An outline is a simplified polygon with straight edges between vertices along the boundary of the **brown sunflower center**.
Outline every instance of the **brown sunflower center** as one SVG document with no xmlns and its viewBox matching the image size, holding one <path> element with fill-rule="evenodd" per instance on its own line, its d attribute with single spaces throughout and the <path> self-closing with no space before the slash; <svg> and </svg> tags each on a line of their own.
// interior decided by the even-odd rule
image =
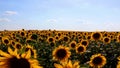
<svg viewBox="0 0 120 68">
<path fill-rule="evenodd" d="M 60 49 L 56 52 L 56 56 L 60 59 L 64 59 L 62 58 L 66 57 L 67 52 L 66 51 L 65 49 Z"/>
<path fill-rule="evenodd" d="M 94 65 L 100 65 L 102 62 L 102 58 L 100 57 L 95 57 L 92 62 Z"/>
<path fill-rule="evenodd" d="M 9 60 L 9 64 L 8 62 L 9 68 L 30 68 L 30 64 L 27 59 L 22 58 L 18 59 L 15 57 L 10 59 Z"/>
<path fill-rule="evenodd" d="M 21 36 L 24 36 L 26 34 L 23 32 L 21 32 Z"/>
<path fill-rule="evenodd" d="M 49 38 L 49 42 L 52 42 L 53 40 L 53 38 Z"/>
<path fill-rule="evenodd" d="M 15 42 L 12 42 L 12 45 L 15 45 Z"/>
<path fill-rule="evenodd" d="M 79 52 L 83 52 L 84 51 L 84 47 L 80 46 L 77 48 L 78 53 Z"/>
<path fill-rule="evenodd" d="M 76 44 L 75 46 L 75 43 L 72 43 L 71 46 L 73 48 L 75 48 Z"/>
<path fill-rule="evenodd" d="M 96 41 L 97 40 L 100 38 L 100 34 L 99 33 L 95 33 L 94 35 L 93 33 L 93 37 Z"/>
<path fill-rule="evenodd" d="M 57 36 L 56 39 L 59 39 Z"/>
<path fill-rule="evenodd" d="M 91 39 L 91 36 L 88 36 L 87 39 Z"/>
<path fill-rule="evenodd" d="M 105 42 L 109 42 L 109 39 L 107 38 L 104 39 Z"/>
<path fill-rule="evenodd" d="M 6 38 L 4 41 L 5 44 L 8 44 L 9 42 Z"/>
<path fill-rule="evenodd" d="M 18 43 L 16 46 L 17 49 L 20 49 L 21 47 L 20 43 L 19 45 Z"/>
<path fill-rule="evenodd" d="M 68 37 L 64 37 L 63 41 L 64 40 L 66 43 L 68 41 Z"/>
<path fill-rule="evenodd" d="M 85 46 L 87 45 L 87 41 L 82 41 L 82 45 L 86 45 Z"/>
</svg>

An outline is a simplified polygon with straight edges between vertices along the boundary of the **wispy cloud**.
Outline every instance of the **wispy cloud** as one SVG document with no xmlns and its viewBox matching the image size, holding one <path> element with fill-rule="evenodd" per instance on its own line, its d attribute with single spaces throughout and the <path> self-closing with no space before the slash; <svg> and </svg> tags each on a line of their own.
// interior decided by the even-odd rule
<svg viewBox="0 0 120 68">
<path fill-rule="evenodd" d="M 19 13 L 15 11 L 5 11 L 3 15 L 11 15 L 9 16 L 13 15 L 17 15 Z"/>
<path fill-rule="evenodd" d="M 0 18 L 0 22 L 11 22 L 11 20 L 7 18 Z"/>
</svg>

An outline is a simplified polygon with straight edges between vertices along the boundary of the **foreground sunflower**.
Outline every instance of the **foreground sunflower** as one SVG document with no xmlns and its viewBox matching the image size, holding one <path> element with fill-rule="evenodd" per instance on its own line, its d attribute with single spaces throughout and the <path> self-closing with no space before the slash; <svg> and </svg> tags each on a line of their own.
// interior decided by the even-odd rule
<svg viewBox="0 0 120 68">
<path fill-rule="evenodd" d="M 61 45 L 60 46 L 53 50 L 52 54 L 53 58 L 53 60 L 64 61 L 65 61 L 70 57 L 71 53 L 69 50 L 71 50 L 69 48 Z"/>
<path fill-rule="evenodd" d="M 105 56 L 100 55 L 102 54 L 94 54 L 96 55 L 92 55 L 92 57 L 90 59 L 90 63 L 89 63 L 91 67 L 94 67 L 97 68 L 95 67 L 99 68 L 103 67 L 106 63 L 106 59 Z"/>
<path fill-rule="evenodd" d="M 13 51 L 9 46 L 8 49 L 8 53 L 4 52 L 1 50 L 0 51 L 0 68 L 43 68 L 40 66 L 38 66 L 39 64 L 37 60 L 35 59 L 31 59 L 31 54 L 30 49 L 28 52 L 21 54 L 16 53 L 19 51 L 16 49 Z"/>
<path fill-rule="evenodd" d="M 70 60 L 63 63 L 59 64 L 54 63 L 55 68 L 80 68 L 79 62 L 77 61 L 75 61 L 72 65 L 72 61 Z"/>
</svg>

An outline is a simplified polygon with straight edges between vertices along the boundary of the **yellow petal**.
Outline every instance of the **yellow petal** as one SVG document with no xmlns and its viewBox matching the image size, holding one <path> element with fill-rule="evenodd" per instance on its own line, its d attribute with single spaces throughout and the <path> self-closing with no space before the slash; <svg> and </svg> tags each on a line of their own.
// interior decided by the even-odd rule
<svg viewBox="0 0 120 68">
<path fill-rule="evenodd" d="M 77 61 L 73 64 L 73 68 L 79 68 L 80 66 L 78 61 Z"/>
<path fill-rule="evenodd" d="M 31 51 L 29 49 L 27 53 L 25 56 L 26 59 L 29 59 L 31 56 Z"/>
<path fill-rule="evenodd" d="M 34 54 L 34 58 L 37 58 L 36 50 L 33 50 Z"/>
<path fill-rule="evenodd" d="M 25 54 L 26 55 L 24 52 L 21 56 L 23 58 L 25 58 Z"/>
<path fill-rule="evenodd" d="M 8 58 L 9 58 L 13 57 L 7 53 L 6 53 L 1 50 L 0 51 L 0 55 Z"/>
<path fill-rule="evenodd" d="M 0 62 L 0 66 L 5 64 L 7 62 Z"/>
<path fill-rule="evenodd" d="M 9 46 L 8 48 L 8 53 L 12 55 L 13 55 L 13 51 Z"/>
<path fill-rule="evenodd" d="M 5 57 L 0 57 L 0 61 L 3 61 L 9 59 Z"/>
<path fill-rule="evenodd" d="M 42 68 L 44 67 L 40 66 L 35 65 L 35 66 L 30 67 L 32 68 Z"/>
<path fill-rule="evenodd" d="M 62 65 L 58 64 L 55 63 L 54 66 L 56 68 L 63 68 Z"/>
<path fill-rule="evenodd" d="M 34 59 L 30 60 L 29 58 L 29 62 L 32 64 L 39 64 L 38 60 Z"/>
<path fill-rule="evenodd" d="M 15 56 L 19 55 L 17 53 L 17 49 L 15 49 L 13 53 L 14 57 Z"/>
<path fill-rule="evenodd" d="M 67 65 L 68 66 L 72 68 L 72 61 L 70 59 Z"/>
</svg>

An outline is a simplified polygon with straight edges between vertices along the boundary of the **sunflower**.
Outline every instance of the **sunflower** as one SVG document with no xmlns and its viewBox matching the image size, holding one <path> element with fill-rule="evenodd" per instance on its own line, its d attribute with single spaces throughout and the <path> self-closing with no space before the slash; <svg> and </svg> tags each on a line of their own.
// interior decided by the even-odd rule
<svg viewBox="0 0 120 68">
<path fill-rule="evenodd" d="M 72 61 L 70 59 L 69 61 L 63 62 L 60 64 L 58 64 L 54 63 L 55 68 L 80 68 L 79 61 L 75 61 L 72 65 Z"/>
<path fill-rule="evenodd" d="M 15 45 L 15 41 L 11 40 L 10 43 L 13 47 Z"/>
<path fill-rule="evenodd" d="M 59 41 L 60 39 L 61 38 L 57 35 L 53 38 L 55 38 L 55 41 Z"/>
<path fill-rule="evenodd" d="M 120 34 L 118 34 L 117 37 L 117 42 L 120 42 Z"/>
<path fill-rule="evenodd" d="M 14 48 L 19 49 L 23 48 L 22 47 L 22 44 L 18 42 L 16 42 Z"/>
<path fill-rule="evenodd" d="M 102 38 L 102 34 L 99 32 L 94 32 L 90 35 L 92 35 L 92 39 L 95 40 L 100 40 Z"/>
<path fill-rule="evenodd" d="M 36 34 L 31 34 L 30 37 L 30 39 L 35 40 L 39 39 L 38 38 L 38 35 Z"/>
<path fill-rule="evenodd" d="M 100 54 L 94 54 L 96 55 L 92 55 L 91 59 L 90 57 L 90 62 L 89 63 L 91 67 L 96 67 L 100 68 L 104 66 L 106 64 L 106 60 L 105 56 L 103 56 Z"/>
<path fill-rule="evenodd" d="M 53 58 L 53 60 L 64 61 L 68 59 L 70 57 L 71 53 L 69 50 L 69 48 L 61 45 L 60 46 L 53 50 L 52 54 Z"/>
<path fill-rule="evenodd" d="M 83 53 L 86 51 L 86 47 L 84 45 L 80 45 L 76 47 L 76 53 L 82 54 Z"/>
<path fill-rule="evenodd" d="M 70 40 L 69 36 L 63 36 L 62 39 L 62 41 L 68 43 Z"/>
<path fill-rule="evenodd" d="M 86 38 L 87 40 L 91 40 L 91 36 L 89 34 Z"/>
<path fill-rule="evenodd" d="M 5 37 L 2 37 L 2 43 L 6 45 L 9 45 L 10 43 L 10 42 L 9 38 Z"/>
<path fill-rule="evenodd" d="M 56 42 L 55 41 L 54 37 L 48 37 L 47 40 L 48 43 L 52 42 Z"/>
<path fill-rule="evenodd" d="M 73 41 L 69 43 L 69 47 L 73 49 L 75 49 L 76 45 L 77 45 L 76 41 Z"/>
<path fill-rule="evenodd" d="M 26 35 L 25 31 L 20 31 L 20 35 L 21 37 L 25 37 Z"/>
<path fill-rule="evenodd" d="M 31 58 L 31 54 L 30 50 L 27 52 L 22 54 L 18 54 L 18 50 L 16 49 L 13 51 L 9 46 L 8 49 L 8 53 L 4 52 L 1 50 L 0 51 L 0 57 L 1 55 L 0 60 L 0 68 L 41 68 L 43 67 L 39 66 L 39 64 L 37 60 L 33 58 Z"/>
<path fill-rule="evenodd" d="M 111 42 L 111 39 L 108 37 L 104 37 L 103 40 L 104 43 L 107 44 Z"/>
<path fill-rule="evenodd" d="M 31 52 L 31 56 L 34 56 L 32 57 L 37 58 L 36 50 L 35 49 L 34 50 L 32 46 L 28 45 L 25 47 L 25 51 L 26 53 L 29 49 Z"/>
<path fill-rule="evenodd" d="M 89 43 L 88 40 L 81 40 L 81 45 L 88 46 Z"/>
</svg>

